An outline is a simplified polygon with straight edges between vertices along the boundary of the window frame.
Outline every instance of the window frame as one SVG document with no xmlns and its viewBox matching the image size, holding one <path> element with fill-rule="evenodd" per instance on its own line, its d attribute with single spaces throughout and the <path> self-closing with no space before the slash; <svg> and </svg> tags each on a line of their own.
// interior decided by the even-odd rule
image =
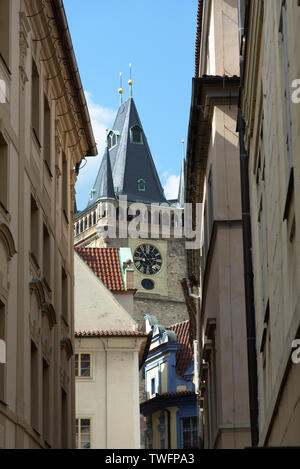
<svg viewBox="0 0 300 469">
<path fill-rule="evenodd" d="M 92 441 L 93 433 L 93 417 L 82 416 L 80 417 L 76 416 L 75 421 L 75 443 L 79 443 L 77 444 L 76 445 L 76 449 L 82 450 L 87 449 L 93 449 Z M 90 447 L 88 448 L 81 448 L 81 420 L 89 420 L 90 424 L 89 423 L 90 432 L 89 437 L 89 441 Z M 76 424 L 78 420 L 77 428 L 80 431 L 76 432 Z"/>
<path fill-rule="evenodd" d="M 75 371 L 75 378 L 78 379 L 93 379 L 93 354 L 90 352 L 75 352 L 75 362 L 76 360 L 76 354 L 78 357 L 78 374 L 77 376 Z M 83 376 L 80 374 L 79 374 L 81 371 L 81 355 L 89 355 L 90 357 L 90 366 L 89 371 L 91 373 L 87 376 Z"/>
<path fill-rule="evenodd" d="M 146 192 L 146 181 L 144 179 L 140 178 L 137 181 L 137 188 L 139 192 Z"/>
<path fill-rule="evenodd" d="M 194 430 L 195 427 L 196 431 L 197 434 L 198 430 L 198 425 L 197 416 L 193 416 L 181 417 L 180 421 L 180 425 L 181 443 L 181 449 L 189 449 L 195 448 L 192 446 L 193 440 L 192 434 Z M 188 448 L 184 448 L 184 442 L 183 438 L 184 434 L 183 421 L 189 419 L 190 421 L 189 431 L 188 432 L 190 436 L 190 442 L 191 446 Z M 192 419 L 195 419 L 196 423 L 196 425 L 194 428 L 192 424 Z"/>
<path fill-rule="evenodd" d="M 134 144 L 143 145 L 144 143 L 143 132 L 142 128 L 138 125 L 136 124 L 130 128 L 130 143 Z M 133 140 L 133 129 L 134 129 L 137 128 L 140 130 L 140 141 L 138 142 Z"/>
</svg>

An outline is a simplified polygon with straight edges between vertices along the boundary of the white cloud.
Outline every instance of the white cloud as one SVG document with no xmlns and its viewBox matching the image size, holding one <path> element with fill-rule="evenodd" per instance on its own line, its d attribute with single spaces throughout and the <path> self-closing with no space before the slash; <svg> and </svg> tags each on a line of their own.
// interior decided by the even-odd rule
<svg viewBox="0 0 300 469">
<path fill-rule="evenodd" d="M 90 191 L 95 181 L 96 177 L 105 148 L 106 140 L 106 128 L 111 128 L 113 124 L 117 111 L 113 109 L 104 107 L 94 102 L 93 95 L 86 90 L 85 93 L 93 130 L 98 151 L 98 157 L 91 157 L 87 158 L 87 162 L 83 168 L 80 171 L 76 187 L 77 196 L 76 196 L 78 208 L 80 210 L 84 209 L 88 200 Z M 85 164 L 82 161 L 82 166 Z"/>
<path fill-rule="evenodd" d="M 165 195 L 167 199 L 177 199 L 178 195 L 180 177 L 181 176 L 171 175 L 169 176 L 168 176 L 165 182 L 164 187 Z"/>
</svg>

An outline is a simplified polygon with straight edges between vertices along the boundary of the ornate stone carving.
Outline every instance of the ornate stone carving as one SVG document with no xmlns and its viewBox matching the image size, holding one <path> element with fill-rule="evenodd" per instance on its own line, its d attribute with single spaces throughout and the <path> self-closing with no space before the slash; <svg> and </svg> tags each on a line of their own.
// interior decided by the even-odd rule
<svg viewBox="0 0 300 469">
<path fill-rule="evenodd" d="M 28 78 L 26 72 L 26 63 L 27 53 L 29 46 L 27 39 L 27 34 L 30 28 L 29 25 L 28 21 L 24 12 L 20 12 L 20 25 L 19 38 L 20 58 L 20 62 L 19 67 L 21 84 L 22 92 L 24 92 L 25 85 L 28 80 Z"/>
</svg>

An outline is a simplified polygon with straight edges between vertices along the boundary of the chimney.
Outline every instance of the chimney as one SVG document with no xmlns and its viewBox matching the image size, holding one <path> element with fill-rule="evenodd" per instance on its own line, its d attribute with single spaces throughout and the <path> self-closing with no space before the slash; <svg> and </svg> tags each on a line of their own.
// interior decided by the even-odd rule
<svg viewBox="0 0 300 469">
<path fill-rule="evenodd" d="M 129 260 L 123 263 L 123 267 L 125 275 L 125 286 L 127 290 L 135 289 L 134 288 L 134 270 L 132 267 L 132 262 L 133 261 Z"/>
</svg>

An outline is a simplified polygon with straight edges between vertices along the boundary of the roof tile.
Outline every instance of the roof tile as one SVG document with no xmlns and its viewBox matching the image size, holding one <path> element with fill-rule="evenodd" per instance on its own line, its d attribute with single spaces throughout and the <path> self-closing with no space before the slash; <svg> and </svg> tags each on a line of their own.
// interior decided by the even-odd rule
<svg viewBox="0 0 300 469">
<path fill-rule="evenodd" d="M 193 360 L 193 349 L 192 344 L 190 338 L 190 321 L 188 320 L 167 327 L 168 330 L 174 331 L 177 337 L 178 343 L 182 344 L 176 354 L 177 372 L 182 376 L 187 368 L 192 364 Z"/>
<path fill-rule="evenodd" d="M 96 276 L 100 279 L 109 290 L 116 292 L 125 291 L 121 268 L 119 258 L 119 248 L 87 248 L 75 248 L 76 251 L 85 262 L 93 271 Z"/>
<path fill-rule="evenodd" d="M 115 330 L 104 331 L 98 330 L 83 330 L 79 331 L 75 331 L 75 337 L 77 338 L 90 337 L 105 337 L 109 336 L 114 337 L 147 337 L 148 335 L 146 332 L 142 331 L 137 331 L 125 330 L 121 331 Z"/>
</svg>

